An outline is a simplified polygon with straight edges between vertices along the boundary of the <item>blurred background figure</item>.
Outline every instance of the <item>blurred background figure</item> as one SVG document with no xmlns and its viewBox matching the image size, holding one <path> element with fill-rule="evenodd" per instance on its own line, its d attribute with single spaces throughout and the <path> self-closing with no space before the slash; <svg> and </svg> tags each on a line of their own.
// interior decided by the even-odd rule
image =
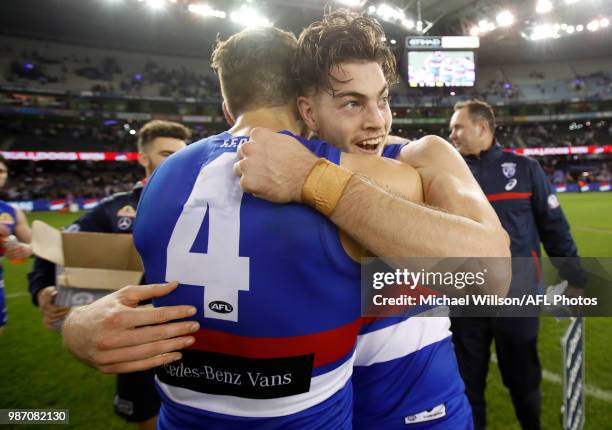
<svg viewBox="0 0 612 430">
<path fill-rule="evenodd" d="M 24 262 L 26 258 L 30 257 L 32 253 L 29 243 L 31 242 L 31 233 L 26 216 L 22 210 L 10 205 L 4 201 L 0 200 L 0 252 L 3 261 L 8 261 L 13 264 L 20 264 Z M 4 325 L 8 322 L 8 316 L 4 290 L 4 270 L 2 265 L 0 265 L 0 334 L 2 334 Z M 8 177 L 8 164 L 5 158 L 0 155 L 0 189 L 6 185 Z"/>
</svg>

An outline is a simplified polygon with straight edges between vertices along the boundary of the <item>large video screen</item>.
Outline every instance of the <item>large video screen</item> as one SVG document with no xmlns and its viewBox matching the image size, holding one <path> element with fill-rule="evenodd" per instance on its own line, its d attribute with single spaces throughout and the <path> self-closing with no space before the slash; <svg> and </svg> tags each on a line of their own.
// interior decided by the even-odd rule
<svg viewBox="0 0 612 430">
<path fill-rule="evenodd" d="M 438 50 L 434 51 L 408 51 L 408 82 L 411 87 L 440 87 L 444 86 L 451 87 L 474 86 L 475 82 L 475 64 L 473 51 L 447 51 Z"/>
</svg>

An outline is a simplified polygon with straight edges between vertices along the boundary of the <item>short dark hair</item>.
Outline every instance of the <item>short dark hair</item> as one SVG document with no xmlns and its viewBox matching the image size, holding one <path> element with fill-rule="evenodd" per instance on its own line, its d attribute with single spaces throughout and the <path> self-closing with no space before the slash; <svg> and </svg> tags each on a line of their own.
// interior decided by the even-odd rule
<svg viewBox="0 0 612 430">
<path fill-rule="evenodd" d="M 253 109 L 285 106 L 289 104 L 294 104 L 297 93 L 295 81 L 291 74 L 291 66 L 297 46 L 297 39 L 292 33 L 273 27 L 247 29 L 233 35 L 225 41 L 218 40 L 213 52 L 211 66 L 218 74 L 225 102 L 230 112 L 236 116 Z"/>
<path fill-rule="evenodd" d="M 139 130 L 138 135 L 137 147 L 140 152 L 145 151 L 152 141 L 159 137 L 173 138 L 186 141 L 190 138 L 191 132 L 188 128 L 176 122 L 157 120 L 152 120 L 143 125 L 143 127 Z"/>
<path fill-rule="evenodd" d="M 313 23 L 303 30 L 299 38 L 296 59 L 294 63 L 293 72 L 298 82 L 300 94 L 304 94 L 320 88 L 327 89 L 332 89 L 332 77 L 330 73 L 332 68 L 348 62 L 357 61 L 377 62 L 381 67 L 385 77 L 390 85 L 398 81 L 395 57 L 384 41 L 385 35 L 382 27 L 376 20 L 344 9 L 324 15 L 323 19 Z"/>
<path fill-rule="evenodd" d="M 457 102 L 454 106 L 454 111 L 457 111 L 463 108 L 467 108 L 469 114 L 472 121 L 483 120 L 487 123 L 492 133 L 494 133 L 496 128 L 495 121 L 495 117 L 493 109 L 489 104 L 483 101 L 475 99 L 463 101 Z"/>
</svg>

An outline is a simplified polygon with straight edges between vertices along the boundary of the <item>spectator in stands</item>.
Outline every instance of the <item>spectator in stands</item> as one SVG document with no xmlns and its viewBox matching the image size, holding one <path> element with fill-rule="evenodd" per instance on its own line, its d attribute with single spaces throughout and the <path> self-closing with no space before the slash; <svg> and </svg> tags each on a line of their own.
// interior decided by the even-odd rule
<svg viewBox="0 0 612 430">
<path fill-rule="evenodd" d="M 612 180 L 612 176 L 608 163 L 604 163 L 606 164 L 603 164 L 597 176 L 597 181 L 602 182 L 609 182 Z"/>
</svg>

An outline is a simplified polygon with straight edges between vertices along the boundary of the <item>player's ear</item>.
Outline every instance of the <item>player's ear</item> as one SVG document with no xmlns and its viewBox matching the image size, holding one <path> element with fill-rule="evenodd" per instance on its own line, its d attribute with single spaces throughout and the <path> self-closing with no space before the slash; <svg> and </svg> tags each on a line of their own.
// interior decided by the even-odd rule
<svg viewBox="0 0 612 430">
<path fill-rule="evenodd" d="M 297 100 L 297 104 L 298 110 L 302 119 L 307 127 L 311 130 L 316 133 L 318 132 L 318 127 L 315 115 L 314 114 L 313 106 L 314 100 L 310 97 L 302 96 L 298 96 Z"/>
<path fill-rule="evenodd" d="M 226 121 L 230 127 L 233 127 L 235 123 L 235 119 L 229 110 L 224 100 L 222 103 L 222 108 L 224 116 Z"/>
<path fill-rule="evenodd" d="M 147 169 L 149 165 L 149 156 L 147 153 L 140 151 L 138 154 L 138 162 L 143 168 Z"/>
<path fill-rule="evenodd" d="M 482 120 L 478 122 L 478 126 L 479 136 L 484 136 L 487 132 L 489 129 L 488 124 L 486 121 Z"/>
</svg>

